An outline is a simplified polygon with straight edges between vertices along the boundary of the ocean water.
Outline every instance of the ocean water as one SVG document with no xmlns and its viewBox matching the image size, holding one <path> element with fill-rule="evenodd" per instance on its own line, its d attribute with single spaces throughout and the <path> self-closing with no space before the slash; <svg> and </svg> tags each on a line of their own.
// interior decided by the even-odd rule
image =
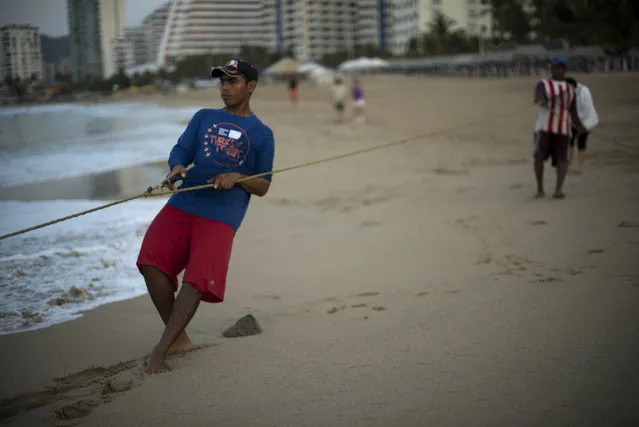
<svg viewBox="0 0 639 427">
<path fill-rule="evenodd" d="M 80 312 L 106 303 L 132 298 L 147 291 L 135 264 L 137 255 L 145 230 L 166 200 L 155 198 L 134 201 L 0 241 L 0 335 L 32 330 L 80 317 Z M 42 106 L 0 109 L 0 159 L 4 167 L 0 171 L 0 186 L 5 188 L 24 183 L 43 182 L 164 160 L 184 128 L 184 123 L 198 108 L 170 109 L 143 103 L 123 103 L 91 106 L 69 105 Z M 0 234 L 4 234 L 100 205 L 106 201 L 81 200 L 16 201 L 0 201 Z M 145 188 L 153 183 L 131 183 Z"/>
<path fill-rule="evenodd" d="M 0 335 L 36 329 L 76 318 L 79 312 L 110 302 L 131 298 L 144 293 L 146 289 L 135 263 L 140 244 L 147 227 L 166 200 L 154 198 L 134 201 L 0 241 Z M 0 202 L 0 233 L 4 234 L 56 218 L 98 206 L 103 202 L 89 201 L 50 201 L 46 202 Z"/>
<path fill-rule="evenodd" d="M 0 170 L 0 187 L 82 175 L 166 159 L 169 152 L 184 128 L 183 122 L 191 118 L 198 108 L 171 109 L 144 103 L 121 103 L 84 106 L 68 104 L 0 109 L 0 161 L 3 166 Z"/>
</svg>

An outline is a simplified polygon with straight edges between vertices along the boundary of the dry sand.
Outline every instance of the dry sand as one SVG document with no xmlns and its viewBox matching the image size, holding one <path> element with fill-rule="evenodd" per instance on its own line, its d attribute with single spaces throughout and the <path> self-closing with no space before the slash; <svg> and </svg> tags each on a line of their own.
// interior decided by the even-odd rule
<svg viewBox="0 0 639 427">
<path fill-rule="evenodd" d="M 187 331 L 203 348 L 170 360 L 171 373 L 142 376 L 140 358 L 155 344 L 163 327 L 147 296 L 91 310 L 80 319 L 41 330 L 0 338 L 1 415 L 8 425 L 155 426 L 439 426 L 638 426 L 639 354 L 639 142 L 638 74 L 578 76 L 592 89 L 602 123 L 590 137 L 591 156 L 584 175 L 568 175 L 565 200 L 532 200 L 531 133 L 536 111 L 530 107 L 534 77 L 486 80 L 384 77 L 364 79 L 371 120 L 365 125 L 334 125 L 327 91 L 302 86 L 297 109 L 287 103 L 285 87 L 265 86 L 257 93 L 253 109 L 276 131 L 276 167 L 282 167 L 481 119 L 481 123 L 406 145 L 278 175 L 267 198 L 254 200 L 234 246 L 227 299 L 222 305 L 203 305 Z M 255 315 L 265 332 L 254 337 L 222 338 L 221 333 L 247 312 Z M 145 98 L 170 105 L 205 104 L 216 96 L 214 90 L 187 95 Z M 553 191 L 554 169 L 546 175 L 547 191 Z"/>
</svg>

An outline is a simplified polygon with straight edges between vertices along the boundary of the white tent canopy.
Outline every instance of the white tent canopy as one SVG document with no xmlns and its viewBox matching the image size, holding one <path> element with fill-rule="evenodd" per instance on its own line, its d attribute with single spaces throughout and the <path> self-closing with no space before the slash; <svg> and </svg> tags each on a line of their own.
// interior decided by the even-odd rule
<svg viewBox="0 0 639 427">
<path fill-rule="evenodd" d="M 351 71 L 361 71 L 379 69 L 385 68 L 391 65 L 390 63 L 380 58 L 375 58 L 361 57 L 359 58 L 345 61 L 338 67 L 340 71 L 346 72 Z"/>
</svg>

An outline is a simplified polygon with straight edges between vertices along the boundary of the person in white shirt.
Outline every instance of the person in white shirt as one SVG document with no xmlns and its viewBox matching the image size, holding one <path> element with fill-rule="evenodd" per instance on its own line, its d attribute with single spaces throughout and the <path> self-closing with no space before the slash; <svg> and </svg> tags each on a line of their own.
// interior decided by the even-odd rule
<svg viewBox="0 0 639 427">
<path fill-rule="evenodd" d="M 575 88 L 575 93 L 577 104 L 577 109 L 578 115 L 582 122 L 586 130 L 585 132 L 579 132 L 573 127 L 570 145 L 569 164 L 571 164 L 574 157 L 574 147 L 576 141 L 579 155 L 579 163 L 578 172 L 583 172 L 585 161 L 585 155 L 588 137 L 591 131 L 598 125 L 599 121 L 598 115 L 596 111 L 591 93 L 588 87 L 568 76 L 565 80 Z"/>
<path fill-rule="evenodd" d="M 341 77 L 337 76 L 334 80 L 334 83 L 331 89 L 332 93 L 333 100 L 333 105 L 337 113 L 338 117 L 337 119 L 338 123 L 342 122 L 344 117 L 345 103 L 348 90 Z"/>
</svg>

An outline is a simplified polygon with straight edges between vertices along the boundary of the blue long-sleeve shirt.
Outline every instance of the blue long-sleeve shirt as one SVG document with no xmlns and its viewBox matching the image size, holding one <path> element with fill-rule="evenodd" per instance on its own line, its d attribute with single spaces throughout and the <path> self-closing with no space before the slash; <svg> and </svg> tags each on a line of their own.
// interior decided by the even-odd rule
<svg viewBox="0 0 639 427">
<path fill-rule="evenodd" d="M 202 109 L 195 114 L 171 151 L 168 163 L 170 170 L 179 165 L 186 167 L 193 164 L 180 188 L 186 188 L 206 184 L 209 179 L 218 174 L 228 172 L 236 172 L 248 175 L 252 175 L 271 171 L 273 167 L 274 149 L 274 138 L 272 130 L 254 115 L 243 117 L 230 114 L 224 110 Z M 250 199 L 250 194 L 238 185 L 229 190 L 217 190 L 210 188 L 175 194 L 169 199 L 168 204 L 187 213 L 228 224 L 237 232 L 246 213 Z M 273 179 L 271 174 L 262 177 L 268 180 Z"/>
</svg>

